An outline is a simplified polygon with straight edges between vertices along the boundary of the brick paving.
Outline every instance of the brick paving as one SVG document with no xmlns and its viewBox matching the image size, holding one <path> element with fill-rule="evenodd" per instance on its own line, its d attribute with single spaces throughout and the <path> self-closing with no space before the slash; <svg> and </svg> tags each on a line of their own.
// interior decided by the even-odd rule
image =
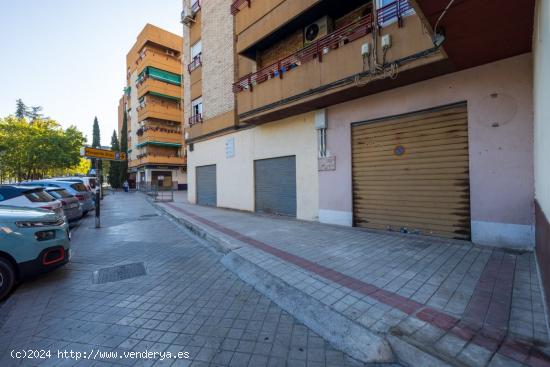
<svg viewBox="0 0 550 367">
<path fill-rule="evenodd" d="M 0 366 L 90 366 L 126 365 L 223 366 L 358 366 L 363 365 L 334 348 L 319 336 L 225 268 L 219 262 L 221 256 L 155 210 L 140 194 L 117 194 L 105 198 L 102 209 L 102 230 L 93 229 L 94 219 L 90 217 L 83 221 L 73 234 L 72 262 L 63 268 L 21 285 L 0 308 Z M 191 358 L 175 360 L 103 358 L 74 360 L 57 358 L 57 350 L 70 350 L 83 353 L 137 351 L 188 352 Z M 107 267 L 144 262 L 148 275 L 94 285 L 94 272 Z M 10 353 L 14 350 L 51 350 L 54 355 L 51 359 L 12 359 Z"/>
<path fill-rule="evenodd" d="M 232 211 L 191 205 L 180 194 L 175 203 L 161 204 L 175 216 L 184 217 L 201 226 L 231 245 L 232 251 L 348 317 L 376 332 L 395 335 L 447 362 L 476 366 L 491 365 L 550 365 L 547 325 L 534 256 L 532 252 L 520 253 L 474 246 L 469 243 L 381 233 Z"/>
</svg>

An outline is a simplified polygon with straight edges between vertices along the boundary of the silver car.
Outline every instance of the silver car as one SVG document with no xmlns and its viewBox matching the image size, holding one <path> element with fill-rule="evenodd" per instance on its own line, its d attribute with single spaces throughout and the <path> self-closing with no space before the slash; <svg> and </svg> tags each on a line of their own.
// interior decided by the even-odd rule
<svg viewBox="0 0 550 367">
<path fill-rule="evenodd" d="M 68 191 L 63 188 L 59 187 L 54 187 L 50 186 L 45 188 L 46 192 L 60 201 L 61 201 L 63 211 L 68 221 L 70 222 L 78 220 L 83 216 L 83 212 L 80 206 L 79 200 L 75 196 L 71 195 Z"/>
<path fill-rule="evenodd" d="M 45 187 L 60 187 L 64 189 L 77 198 L 80 204 L 83 214 L 86 215 L 90 211 L 95 209 L 94 194 L 90 191 L 88 191 L 86 187 L 83 183 L 77 182 L 72 182 L 52 180 L 37 180 L 39 181 L 34 181 L 23 183 L 25 185 L 39 185 Z"/>
</svg>

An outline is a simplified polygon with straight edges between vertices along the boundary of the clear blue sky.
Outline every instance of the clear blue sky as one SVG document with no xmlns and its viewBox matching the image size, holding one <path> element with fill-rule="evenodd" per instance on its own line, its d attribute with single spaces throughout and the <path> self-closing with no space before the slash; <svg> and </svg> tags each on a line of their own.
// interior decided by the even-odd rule
<svg viewBox="0 0 550 367">
<path fill-rule="evenodd" d="M 116 129 L 118 101 L 125 85 L 125 57 L 144 25 L 150 23 L 177 34 L 182 34 L 182 27 L 179 22 L 182 0 L 0 0 L 0 68 L 2 75 L 0 79 L 0 118 L 14 113 L 16 99 L 21 98 L 28 105 L 43 105 L 45 115 L 57 120 L 64 126 L 75 125 L 91 140 L 93 117 L 97 116 L 100 124 L 102 145 L 109 145 L 112 132 Z"/>
</svg>

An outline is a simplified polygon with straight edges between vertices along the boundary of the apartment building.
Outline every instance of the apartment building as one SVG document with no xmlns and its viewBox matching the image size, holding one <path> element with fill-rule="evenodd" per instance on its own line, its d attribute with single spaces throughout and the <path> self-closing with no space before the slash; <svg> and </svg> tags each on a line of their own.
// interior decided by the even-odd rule
<svg viewBox="0 0 550 367">
<path fill-rule="evenodd" d="M 152 25 L 148 23 L 139 34 L 135 43 L 127 54 L 127 85 L 125 89 L 125 95 L 121 101 L 125 106 L 128 122 L 128 148 L 130 179 L 140 185 L 155 185 L 183 189 L 187 188 L 186 157 L 182 121 L 183 117 L 182 61 L 182 37 Z"/>
<path fill-rule="evenodd" d="M 245 0 L 184 1 L 182 20 L 184 24 L 184 77 L 189 168 L 189 201 L 200 204 L 271 213 L 341 225 L 469 240 L 481 244 L 533 249 L 535 242 L 533 128 L 533 29 L 536 1 L 521 2 L 507 1 L 459 2 L 444 10 L 449 2 L 418 1 Z"/>
</svg>

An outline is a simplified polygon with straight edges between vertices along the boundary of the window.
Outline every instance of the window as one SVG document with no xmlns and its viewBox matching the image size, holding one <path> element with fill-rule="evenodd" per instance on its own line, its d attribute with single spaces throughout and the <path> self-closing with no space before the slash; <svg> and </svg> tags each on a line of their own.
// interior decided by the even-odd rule
<svg viewBox="0 0 550 367">
<path fill-rule="evenodd" d="M 191 46 L 191 59 L 193 59 L 202 53 L 202 45 L 200 40 Z"/>
<path fill-rule="evenodd" d="M 25 192 L 25 196 L 32 202 L 48 202 L 55 201 L 55 198 L 50 195 L 43 190 L 37 190 L 33 191 Z"/>
<path fill-rule="evenodd" d="M 192 101 L 192 116 L 202 115 L 203 112 L 202 97 L 200 97 Z"/>
</svg>

